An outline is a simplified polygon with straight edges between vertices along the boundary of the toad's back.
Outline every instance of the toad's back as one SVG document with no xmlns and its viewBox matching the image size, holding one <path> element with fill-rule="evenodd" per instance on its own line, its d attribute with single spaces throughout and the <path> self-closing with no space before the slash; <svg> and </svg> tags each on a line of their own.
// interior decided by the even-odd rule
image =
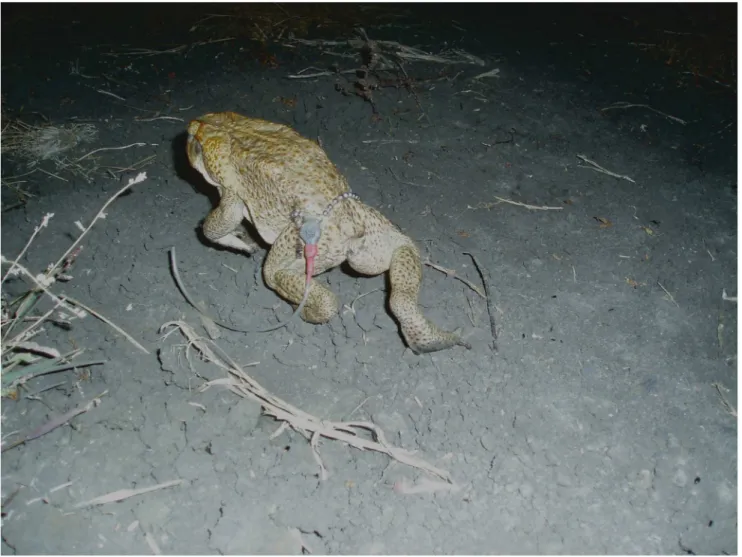
<svg viewBox="0 0 742 557">
<path fill-rule="evenodd" d="M 198 139 L 202 146 L 206 146 L 213 142 L 222 146 L 220 156 L 228 158 L 237 169 L 248 190 L 257 196 L 281 197 L 290 205 L 304 206 L 308 209 L 321 209 L 329 201 L 349 189 L 346 181 L 321 148 L 315 142 L 303 137 L 290 127 L 258 119 L 248 118 L 232 112 L 208 114 L 190 123 L 189 133 Z"/>
</svg>

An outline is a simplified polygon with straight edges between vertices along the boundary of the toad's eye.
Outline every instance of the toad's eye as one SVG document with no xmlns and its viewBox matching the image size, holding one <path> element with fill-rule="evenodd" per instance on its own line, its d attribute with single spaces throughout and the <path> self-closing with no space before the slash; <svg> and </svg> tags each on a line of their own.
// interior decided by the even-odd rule
<svg viewBox="0 0 742 557">
<path fill-rule="evenodd" d="M 197 158 L 201 158 L 202 153 L 203 151 L 201 143 L 192 136 L 188 136 L 188 145 L 191 152 L 192 157 Z"/>
</svg>

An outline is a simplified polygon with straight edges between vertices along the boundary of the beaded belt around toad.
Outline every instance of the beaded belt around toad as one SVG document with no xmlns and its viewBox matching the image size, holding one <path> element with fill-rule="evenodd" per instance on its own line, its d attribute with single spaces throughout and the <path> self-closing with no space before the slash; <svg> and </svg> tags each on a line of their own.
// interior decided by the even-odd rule
<svg viewBox="0 0 742 557">
<path fill-rule="evenodd" d="M 360 200 L 359 196 L 350 191 L 347 191 L 335 197 L 325 208 L 322 212 L 322 219 L 328 216 L 337 204 L 346 199 L 353 199 Z M 298 209 L 293 210 L 289 216 L 295 221 L 303 217 L 302 212 Z"/>
</svg>

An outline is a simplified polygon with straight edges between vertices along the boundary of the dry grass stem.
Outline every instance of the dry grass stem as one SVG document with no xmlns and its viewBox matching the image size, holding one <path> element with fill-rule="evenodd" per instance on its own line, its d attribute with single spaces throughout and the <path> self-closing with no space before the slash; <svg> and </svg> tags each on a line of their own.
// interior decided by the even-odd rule
<svg viewBox="0 0 742 557">
<path fill-rule="evenodd" d="M 53 283 L 54 279 L 48 279 L 43 275 L 34 276 L 26 267 L 16 262 L 15 263 L 15 268 L 32 281 L 38 290 L 42 291 L 46 294 L 56 303 L 65 309 L 74 313 L 79 317 L 83 317 L 83 315 L 70 306 L 65 303 L 66 299 L 58 297 L 46 287 Z M 0 261 L 7 264 L 8 263 L 12 263 L 0 254 Z"/>
<path fill-rule="evenodd" d="M 660 287 L 667 295 L 672 302 L 679 308 L 680 307 L 678 303 L 676 301 L 671 293 L 658 281 L 657 282 L 657 283 Z"/>
<path fill-rule="evenodd" d="M 549 211 L 550 210 L 563 210 L 563 207 L 549 206 L 538 206 L 515 201 L 497 196 L 495 196 L 496 202 L 480 203 L 476 206 L 467 206 L 467 209 L 475 210 L 480 209 L 490 209 L 495 206 L 504 203 L 522 207 L 531 210 Z"/>
<path fill-rule="evenodd" d="M 34 240 L 40 231 L 48 226 L 49 221 L 54 215 L 54 213 L 47 213 L 42 219 L 40 224 L 34 228 L 34 231 L 24 247 L 16 258 L 12 263 L 8 270 L 2 278 L 0 285 L 12 274 L 19 260 L 23 257 Z"/>
<path fill-rule="evenodd" d="M 161 555 L 162 553 L 152 534 L 150 532 L 144 531 L 145 540 L 153 554 L 156 555 Z"/>
<path fill-rule="evenodd" d="M 157 50 L 141 48 L 132 48 L 126 51 L 118 52 L 103 53 L 104 56 L 115 57 L 129 56 L 136 57 L 148 57 L 166 54 L 175 54 L 183 52 L 187 49 L 190 50 L 198 46 L 201 46 L 235 40 L 235 37 L 227 37 L 209 40 L 198 41 L 190 45 L 180 45 L 169 49 L 161 50 Z"/>
<path fill-rule="evenodd" d="M 455 270 L 449 269 L 441 266 L 434 263 L 429 260 L 426 260 L 422 263 L 436 270 L 456 279 L 460 281 L 466 285 L 475 292 L 481 297 L 485 299 L 487 298 L 486 294 L 481 291 L 478 286 L 474 285 L 473 283 L 466 279 L 458 276 Z"/>
<path fill-rule="evenodd" d="M 381 290 L 381 288 L 377 288 L 372 290 L 365 293 L 361 294 L 354 299 L 350 304 L 350 308 L 353 313 L 355 313 L 355 311 L 354 304 L 359 300 L 364 297 L 373 293 Z"/>
<path fill-rule="evenodd" d="M 467 316 L 472 326 L 472 327 L 476 327 L 475 311 L 471 300 L 469 296 L 465 296 L 469 310 L 467 313 Z"/>
<path fill-rule="evenodd" d="M 166 120 L 180 122 L 184 122 L 184 119 L 176 117 L 168 116 L 156 116 L 158 117 L 144 118 L 135 117 L 134 121 L 147 122 L 158 120 Z"/>
<path fill-rule="evenodd" d="M 66 296 L 65 301 L 66 301 L 83 309 L 92 315 L 105 323 L 121 334 L 135 346 L 145 354 L 150 354 L 150 352 L 140 344 L 130 335 L 110 320 L 98 312 L 76 300 Z"/>
<path fill-rule="evenodd" d="M 442 52 L 437 55 L 431 54 L 419 49 L 405 45 L 395 41 L 376 40 L 372 41 L 386 54 L 394 56 L 406 61 L 415 61 L 448 64 L 466 64 L 484 66 L 485 61 L 462 50 L 452 49 Z M 345 46 L 357 51 L 367 43 L 362 39 L 352 39 L 344 41 L 313 40 L 294 38 L 288 44 L 299 44 L 323 48 L 329 46 Z"/>
<path fill-rule="evenodd" d="M 6 337 L 2 339 L 4 349 L 10 348 L 17 346 L 26 339 L 30 338 L 40 331 L 39 326 L 51 316 L 51 314 L 59 308 L 65 300 L 61 298 L 52 308 L 33 321 L 30 326 L 12 340 L 6 342 Z M 58 351 L 56 355 L 52 355 L 49 357 L 59 357 Z"/>
<path fill-rule="evenodd" d="M 420 142 L 417 140 L 408 140 L 386 139 L 374 139 L 370 140 L 362 140 L 361 142 L 365 144 L 379 143 L 383 145 L 387 144 L 406 143 L 413 144 L 417 144 Z"/>
<path fill-rule="evenodd" d="M 50 277 L 52 273 L 58 269 L 72 252 L 91 228 L 99 219 L 103 217 L 104 212 L 111 203 L 123 193 L 131 187 L 146 180 L 147 176 L 146 172 L 142 172 L 133 178 L 129 179 L 128 183 L 111 197 L 103 206 L 95 216 L 91 222 L 83 231 L 70 247 L 46 273 L 47 277 Z"/>
<path fill-rule="evenodd" d="M 73 161 L 75 163 L 77 163 L 96 153 L 104 151 L 116 150 L 120 150 L 127 149 L 133 147 L 140 147 L 145 146 L 148 144 L 140 142 L 138 142 L 123 146 L 118 147 L 102 148 L 96 149 Z"/>
<path fill-rule="evenodd" d="M 726 398 L 723 391 L 728 391 L 720 382 L 715 382 L 711 385 L 716 389 L 722 403 L 726 411 L 735 418 L 737 418 L 737 410 L 729 402 Z"/>
<path fill-rule="evenodd" d="M 90 410 L 100 404 L 100 399 L 108 393 L 107 390 L 102 393 L 88 402 L 74 409 L 69 411 L 62 415 L 54 418 L 34 430 L 19 440 L 7 446 L 2 448 L 2 452 L 8 450 L 32 440 L 40 437 L 67 423 L 75 417 Z"/>
<path fill-rule="evenodd" d="M 662 116 L 669 120 L 685 125 L 688 122 L 677 117 L 667 114 L 656 109 L 646 104 L 638 104 L 626 102 L 617 102 L 610 106 L 605 108 L 601 109 L 602 113 L 610 110 L 634 108 L 645 108 Z"/>
<path fill-rule="evenodd" d="M 70 181 L 66 179 L 59 176 L 58 175 L 38 167 L 37 171 L 41 172 L 48 175 L 48 176 L 53 177 L 60 180 L 65 182 L 69 182 Z"/>
<path fill-rule="evenodd" d="M 733 303 L 737 303 L 737 296 L 732 297 L 728 296 L 725 289 L 723 289 L 722 296 L 722 300 L 724 301 L 728 301 Z"/>
<path fill-rule="evenodd" d="M 95 91 L 101 94 L 105 95 L 110 96 L 118 100 L 125 101 L 126 101 L 126 99 L 108 91 L 100 89 L 95 89 Z"/>
<path fill-rule="evenodd" d="M 114 57 L 125 56 L 136 56 L 145 57 L 166 54 L 174 54 L 183 51 L 186 47 L 186 45 L 181 45 L 170 49 L 162 50 L 154 50 L 142 48 L 133 48 L 127 51 L 115 53 L 114 52 L 108 53 L 103 53 L 104 56 Z"/>
<path fill-rule="evenodd" d="M 78 504 L 73 507 L 75 509 L 123 501 L 132 497 L 137 496 L 183 484 L 184 480 L 179 479 L 158 484 L 147 488 L 135 489 L 124 489 L 109 493 Z"/>
<path fill-rule="evenodd" d="M 394 178 L 399 182 L 403 184 L 421 188 L 428 189 L 432 187 L 431 185 L 425 185 L 407 181 L 405 180 L 400 179 L 391 167 L 387 167 L 387 168 Z"/>
<path fill-rule="evenodd" d="M 628 176 L 615 173 L 606 169 L 595 162 L 589 159 L 585 155 L 578 154 L 576 157 L 584 161 L 588 165 L 578 165 L 579 167 L 591 169 L 608 175 L 616 178 L 621 179 L 628 181 L 632 183 L 637 183 L 633 179 Z"/>
<path fill-rule="evenodd" d="M 491 70 L 477 75 L 472 78 L 474 80 L 478 80 L 487 77 L 499 77 L 500 69 L 493 69 Z"/>
<path fill-rule="evenodd" d="M 468 255 L 472 260 L 479 274 L 483 284 L 492 338 L 492 342 L 491 346 L 494 351 L 497 351 L 497 338 L 498 338 L 494 307 L 488 274 L 483 271 L 474 255 L 469 252 L 463 252 L 464 255 Z"/>
<path fill-rule="evenodd" d="M 192 346 L 205 359 L 226 370 L 230 376 L 204 383 L 199 390 L 203 391 L 215 385 L 225 386 L 239 396 L 251 399 L 261 404 L 264 414 L 283 422 L 307 438 L 320 468 L 320 477 L 326 476 L 326 469 L 319 456 L 318 442 L 321 437 L 337 440 L 361 450 L 369 450 L 386 454 L 391 458 L 407 465 L 427 472 L 448 482 L 452 482 L 450 474 L 417 457 L 413 453 L 389 444 L 382 430 L 373 423 L 354 421 L 334 422 L 317 418 L 295 407 L 270 393 L 245 372 L 243 368 L 237 364 L 214 342 L 197 335 L 194 329 L 188 323 L 181 321 L 172 321 L 162 325 L 160 332 L 168 331 L 165 336 L 178 329 L 188 340 L 188 346 Z M 365 438 L 364 433 L 372 435 L 372 439 Z"/>
<path fill-rule="evenodd" d="M 326 76 L 331 76 L 341 74 L 350 74 L 356 72 L 355 68 L 354 70 L 332 71 L 320 71 L 309 74 L 304 74 L 300 72 L 296 74 L 290 74 L 285 77 L 292 79 L 309 79 Z"/>
<path fill-rule="evenodd" d="M 157 155 L 151 155 L 133 163 L 130 167 L 125 167 L 105 166 L 100 168 L 106 168 L 109 173 L 114 175 L 130 171 L 136 171 L 150 164 L 155 160 Z"/>
</svg>

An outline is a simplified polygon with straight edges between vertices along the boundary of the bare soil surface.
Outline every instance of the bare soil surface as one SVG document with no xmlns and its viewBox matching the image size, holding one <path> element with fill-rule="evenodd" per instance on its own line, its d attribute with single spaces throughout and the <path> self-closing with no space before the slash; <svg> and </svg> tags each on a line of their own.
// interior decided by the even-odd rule
<svg viewBox="0 0 742 557">
<path fill-rule="evenodd" d="M 37 274 L 59 258 L 110 197 L 141 171 L 148 177 L 113 203 L 84 239 L 67 281 L 51 287 L 99 312 L 141 343 L 147 354 L 92 314 L 63 328 L 50 322 L 34 341 L 105 363 L 34 378 L 2 405 L 4 447 L 45 423 L 100 396 L 100 403 L 59 428 L 2 453 L 2 553 L 164 554 L 314 553 L 343 554 L 737 554 L 737 303 L 721 298 L 737 296 L 737 162 L 736 77 L 727 72 L 736 47 L 736 4 L 696 8 L 555 6 L 405 7 L 362 6 L 299 12 L 289 5 L 269 8 L 222 6 L 4 6 L 3 11 L 3 126 L 19 120 L 31 126 L 89 124 L 96 137 L 46 160 L 2 153 L 2 254 L 14 260 L 46 213 L 55 214 L 20 262 Z M 265 335 L 222 331 L 217 344 L 253 378 L 272 394 L 325 421 L 372 421 L 391 443 L 452 474 L 448 485 L 382 454 L 321 437 L 316 447 L 328 474 L 324 480 L 305 432 L 288 428 L 272 438 L 281 423 L 261 414 L 261 405 L 217 385 L 200 392 L 203 382 L 228 377 L 224 369 L 186 355 L 183 335 L 159 333 L 163 323 L 183 319 L 205 336 L 198 314 L 183 298 L 172 277 L 167 250 L 176 248 L 181 275 L 192 293 L 223 321 L 250 329 L 276 324 L 293 309 L 265 286 L 260 270 L 264 252 L 251 257 L 217 248 L 203 240 L 199 224 L 216 202 L 216 192 L 189 167 L 183 146 L 188 119 L 222 109 L 281 122 L 320 142 L 366 204 L 378 208 L 417 241 L 426 257 L 455 276 L 425 266 L 420 302 L 429 318 L 446 328 L 462 327 L 472 346 L 417 357 L 407 349 L 389 309 L 386 277 L 360 277 L 338 268 L 321 276 L 345 305 L 329 325 L 298 324 Z M 393 64 L 388 71 L 344 41 L 360 37 L 355 24 Z M 121 489 L 145 490 L 178 479 L 177 485 L 79 509 L 79 504 Z M 394 57 L 389 41 L 457 62 Z M 457 277 L 483 287 L 469 252 L 489 279 L 491 306 Z M 7 300 L 30 288 L 20 276 L 2 285 Z M 490 312 L 497 323 L 497 351 L 491 347 Z M 370 62 L 368 74 L 343 73 Z"/>
</svg>

